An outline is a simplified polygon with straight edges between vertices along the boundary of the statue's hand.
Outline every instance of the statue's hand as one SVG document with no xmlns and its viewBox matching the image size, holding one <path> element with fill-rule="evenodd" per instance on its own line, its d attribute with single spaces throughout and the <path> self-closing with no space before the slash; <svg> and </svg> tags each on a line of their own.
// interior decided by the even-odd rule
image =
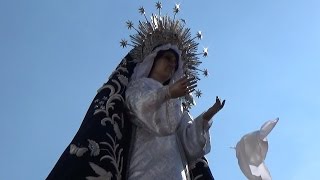
<svg viewBox="0 0 320 180">
<path fill-rule="evenodd" d="M 172 98 L 176 98 L 184 96 L 194 91 L 196 89 L 194 89 L 197 85 L 196 86 L 196 82 L 195 78 L 191 78 L 183 77 L 171 85 L 169 87 L 170 97 Z"/>
<path fill-rule="evenodd" d="M 224 107 L 225 101 L 224 99 L 221 103 L 221 100 L 220 99 L 217 95 L 215 104 L 211 107 L 203 114 L 203 118 L 208 121 L 217 113 Z"/>
</svg>

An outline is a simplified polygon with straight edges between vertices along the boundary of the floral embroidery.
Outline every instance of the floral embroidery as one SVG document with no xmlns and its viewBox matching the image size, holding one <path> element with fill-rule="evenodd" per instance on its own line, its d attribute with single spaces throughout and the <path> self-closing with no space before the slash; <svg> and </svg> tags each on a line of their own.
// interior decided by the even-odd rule
<svg viewBox="0 0 320 180">
<path fill-rule="evenodd" d="M 87 180 L 111 180 L 112 176 L 112 173 L 110 172 L 108 172 L 99 166 L 93 163 L 94 162 L 89 162 L 90 167 L 92 168 L 97 175 L 99 175 L 98 177 L 94 177 L 90 176 L 86 177 Z"/>
<path fill-rule="evenodd" d="M 86 177 L 87 180 L 110 180 L 114 176 L 117 180 L 121 180 L 123 169 L 124 162 L 123 161 L 123 149 L 116 140 L 122 140 L 122 133 L 120 128 L 124 128 L 124 119 L 123 114 L 118 114 L 114 112 L 109 112 L 114 110 L 116 105 L 115 101 L 125 102 L 122 95 L 128 83 L 128 78 L 122 73 L 129 73 L 126 67 L 126 59 L 124 58 L 120 65 L 117 68 L 110 77 L 110 82 L 103 85 L 98 91 L 98 93 L 104 90 L 109 91 L 108 96 L 104 96 L 96 99 L 93 101 L 94 109 L 93 115 L 101 114 L 102 113 L 104 117 L 100 122 L 102 126 L 107 126 L 106 137 L 107 140 L 104 142 L 98 142 L 95 140 L 87 139 L 88 143 L 88 147 L 78 147 L 72 143 L 70 146 L 70 154 L 77 155 L 75 156 L 80 157 L 90 150 L 90 156 L 101 156 L 99 161 L 106 161 L 112 165 L 110 166 L 114 166 L 115 172 L 112 173 L 92 162 L 89 162 L 89 164 L 92 169 L 98 176 L 95 177 L 91 176 Z M 110 135 L 110 124 L 115 134 L 114 137 Z"/>
<path fill-rule="evenodd" d="M 78 157 L 84 156 L 82 155 L 88 151 L 88 148 L 82 147 L 80 148 L 73 144 L 70 144 L 70 149 L 69 153 L 73 155 L 76 155 Z"/>
<path fill-rule="evenodd" d="M 97 156 L 101 153 L 100 152 L 99 144 L 92 140 L 88 139 L 89 144 L 88 146 L 91 152 L 90 155 L 93 156 Z"/>
</svg>

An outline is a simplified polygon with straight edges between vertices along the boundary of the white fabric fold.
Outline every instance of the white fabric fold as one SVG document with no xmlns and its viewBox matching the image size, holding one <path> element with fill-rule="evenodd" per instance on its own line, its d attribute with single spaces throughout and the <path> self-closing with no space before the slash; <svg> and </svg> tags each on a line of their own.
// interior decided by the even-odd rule
<svg viewBox="0 0 320 180">
<path fill-rule="evenodd" d="M 236 156 L 238 159 L 238 163 L 241 170 L 246 177 L 250 180 L 270 180 L 272 179 L 269 171 L 265 164 L 264 160 L 265 160 L 268 149 L 268 145 L 267 136 L 270 133 L 277 123 L 279 118 L 265 122 L 259 130 L 249 133 L 243 136 L 236 146 Z"/>
</svg>

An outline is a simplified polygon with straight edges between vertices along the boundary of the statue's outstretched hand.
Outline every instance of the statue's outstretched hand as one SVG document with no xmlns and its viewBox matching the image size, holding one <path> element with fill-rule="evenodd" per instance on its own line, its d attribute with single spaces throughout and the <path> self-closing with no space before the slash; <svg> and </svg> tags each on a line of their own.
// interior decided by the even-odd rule
<svg viewBox="0 0 320 180">
<path fill-rule="evenodd" d="M 203 119 L 207 120 L 208 121 L 217 113 L 224 107 L 225 101 L 224 99 L 221 103 L 220 97 L 216 96 L 216 100 L 215 104 L 206 111 L 203 115 Z"/>
</svg>

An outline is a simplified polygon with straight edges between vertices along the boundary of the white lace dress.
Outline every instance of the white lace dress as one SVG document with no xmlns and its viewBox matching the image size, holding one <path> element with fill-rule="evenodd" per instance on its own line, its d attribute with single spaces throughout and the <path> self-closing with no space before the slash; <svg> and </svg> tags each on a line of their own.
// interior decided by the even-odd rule
<svg viewBox="0 0 320 180">
<path fill-rule="evenodd" d="M 179 99 L 172 99 L 168 100 L 168 86 L 164 86 L 160 83 L 150 78 L 141 78 L 130 82 L 126 91 L 126 101 L 129 109 L 133 116 L 131 119 L 135 127 L 132 140 L 128 176 L 128 180 L 147 180 L 172 179 L 177 180 L 184 179 L 188 179 L 188 165 L 190 166 L 198 159 L 202 157 L 210 151 L 210 145 L 209 128 L 211 124 L 203 120 L 201 115 L 193 120 L 187 112 L 181 112 L 181 104 Z"/>
</svg>

